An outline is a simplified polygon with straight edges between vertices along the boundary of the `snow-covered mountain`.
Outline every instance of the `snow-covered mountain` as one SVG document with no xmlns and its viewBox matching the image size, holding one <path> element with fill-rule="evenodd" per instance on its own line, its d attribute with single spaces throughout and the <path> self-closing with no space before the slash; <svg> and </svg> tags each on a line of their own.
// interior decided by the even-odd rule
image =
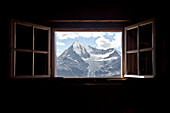
<svg viewBox="0 0 170 113">
<path fill-rule="evenodd" d="M 108 50 L 98 49 L 94 48 L 90 46 L 88 46 L 77 41 L 75 41 L 71 46 L 60 55 L 57 59 L 57 76 L 62 77 L 112 77 L 116 76 L 116 77 L 120 76 L 121 70 L 121 57 L 120 52 L 119 52 L 113 48 L 107 49 Z"/>
</svg>

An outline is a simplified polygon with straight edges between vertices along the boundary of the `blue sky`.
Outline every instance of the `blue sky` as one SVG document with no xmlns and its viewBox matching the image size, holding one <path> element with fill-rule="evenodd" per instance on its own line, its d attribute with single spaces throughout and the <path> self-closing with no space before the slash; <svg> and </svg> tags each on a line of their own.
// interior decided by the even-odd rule
<svg viewBox="0 0 170 113">
<path fill-rule="evenodd" d="M 55 32 L 56 42 L 56 46 L 57 50 L 56 52 L 57 56 L 58 56 L 64 52 L 64 50 L 68 49 L 68 47 L 70 47 L 76 40 L 86 45 L 90 45 L 91 46 L 99 49 L 103 49 L 114 48 L 120 51 L 121 53 L 121 41 L 122 33 L 120 32 Z"/>
</svg>

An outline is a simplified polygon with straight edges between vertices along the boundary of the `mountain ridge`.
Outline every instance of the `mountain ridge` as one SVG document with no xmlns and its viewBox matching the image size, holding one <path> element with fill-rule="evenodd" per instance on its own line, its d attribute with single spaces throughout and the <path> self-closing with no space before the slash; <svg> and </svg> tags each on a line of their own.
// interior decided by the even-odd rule
<svg viewBox="0 0 170 113">
<path fill-rule="evenodd" d="M 75 41 L 71 46 L 60 55 L 57 59 L 57 76 L 68 77 L 112 77 L 115 75 L 120 75 L 120 71 L 121 57 L 117 50 L 116 50 L 113 48 L 106 49 L 106 50 L 94 48 L 95 47 L 88 46 L 79 42 L 80 41 Z M 111 64 L 114 64 L 118 66 L 114 66 Z M 112 68 L 113 66 L 113 70 Z"/>
</svg>

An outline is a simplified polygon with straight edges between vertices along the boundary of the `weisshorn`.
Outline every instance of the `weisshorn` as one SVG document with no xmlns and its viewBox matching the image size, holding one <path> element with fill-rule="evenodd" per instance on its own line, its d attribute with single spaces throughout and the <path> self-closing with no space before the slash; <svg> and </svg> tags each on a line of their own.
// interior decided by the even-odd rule
<svg viewBox="0 0 170 113">
<path fill-rule="evenodd" d="M 105 49 L 107 50 L 101 49 L 97 49 L 90 46 L 88 46 L 77 41 L 76 41 L 67 49 L 58 57 L 57 58 L 57 77 L 121 77 L 121 53 L 113 48 Z"/>
</svg>

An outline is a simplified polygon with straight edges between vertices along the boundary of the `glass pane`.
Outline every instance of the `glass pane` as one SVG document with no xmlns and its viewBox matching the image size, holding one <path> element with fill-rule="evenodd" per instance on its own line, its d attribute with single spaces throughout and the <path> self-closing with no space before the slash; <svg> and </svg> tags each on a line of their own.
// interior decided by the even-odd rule
<svg viewBox="0 0 170 113">
<path fill-rule="evenodd" d="M 48 30 L 44 30 L 35 28 L 34 33 L 34 48 L 35 46 L 34 50 L 37 50 L 48 51 Z"/>
<path fill-rule="evenodd" d="M 130 50 L 136 50 L 137 48 L 137 28 L 129 30 L 127 30 L 127 37 L 126 41 L 127 47 L 127 51 Z"/>
<path fill-rule="evenodd" d="M 140 54 L 139 58 L 140 57 L 139 61 L 140 71 L 141 76 L 142 75 L 152 75 L 153 74 L 152 67 L 152 51 L 148 51 L 144 52 L 140 52 L 139 56 Z"/>
<path fill-rule="evenodd" d="M 130 53 L 132 54 L 127 54 L 127 74 L 129 74 L 138 75 L 137 66 L 137 53 Z"/>
<path fill-rule="evenodd" d="M 121 42 L 122 36 L 122 32 L 55 32 L 56 40 L 56 63 L 56 67 L 57 77 L 109 77 L 121 77 L 121 55 L 122 47 Z"/>
<path fill-rule="evenodd" d="M 34 75 L 48 75 L 48 54 L 44 54 L 36 53 L 34 55 Z"/>
<path fill-rule="evenodd" d="M 33 28 L 29 26 L 19 25 L 21 24 L 16 24 L 16 48 L 24 49 L 28 49 L 32 50 L 32 47 L 33 43 L 32 45 L 33 41 Z"/>
<path fill-rule="evenodd" d="M 139 29 L 139 47 L 140 49 L 147 48 L 151 48 L 152 46 L 152 24 L 146 24 L 148 25 L 140 26 Z"/>
<path fill-rule="evenodd" d="M 32 73 L 32 53 L 26 52 L 22 52 L 16 51 L 16 59 L 15 72 L 16 76 L 23 75 L 30 75 L 31 77 Z"/>
</svg>

